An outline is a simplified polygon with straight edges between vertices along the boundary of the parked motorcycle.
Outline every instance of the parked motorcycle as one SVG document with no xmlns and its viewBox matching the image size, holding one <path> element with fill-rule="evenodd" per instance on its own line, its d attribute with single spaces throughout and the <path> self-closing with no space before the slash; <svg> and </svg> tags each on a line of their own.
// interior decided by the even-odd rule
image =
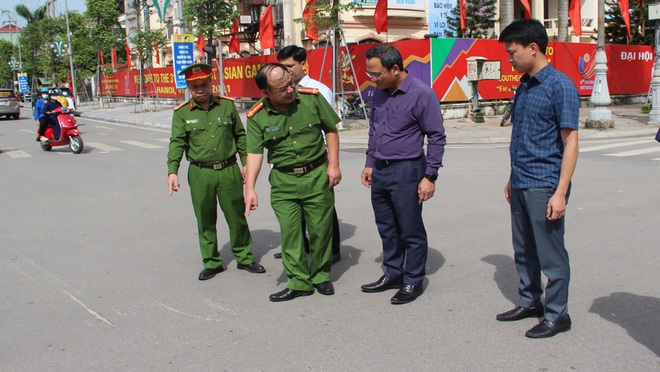
<svg viewBox="0 0 660 372">
<path fill-rule="evenodd" d="M 514 92 L 512 96 L 509 100 L 506 110 L 501 121 L 500 126 L 505 126 L 510 118 L 512 114 L 513 107 L 515 100 L 516 93 L 517 87 L 514 86 L 510 89 Z"/>
<path fill-rule="evenodd" d="M 366 119 L 365 113 L 366 109 L 359 94 L 347 94 L 342 97 L 340 109 L 342 118 L 348 118 L 355 117 L 359 119 Z M 368 112 L 366 115 L 368 116 Z"/>
<path fill-rule="evenodd" d="M 57 120 L 60 130 L 59 138 L 55 138 L 55 131 L 49 125 L 45 131 L 44 135 L 49 140 L 40 142 L 41 146 L 44 151 L 50 151 L 55 146 L 63 146 L 68 145 L 71 151 L 75 154 L 80 154 L 83 150 L 84 145 L 78 129 L 77 124 L 73 116 L 74 110 L 67 107 L 59 107 L 52 111 L 58 115 Z"/>
</svg>

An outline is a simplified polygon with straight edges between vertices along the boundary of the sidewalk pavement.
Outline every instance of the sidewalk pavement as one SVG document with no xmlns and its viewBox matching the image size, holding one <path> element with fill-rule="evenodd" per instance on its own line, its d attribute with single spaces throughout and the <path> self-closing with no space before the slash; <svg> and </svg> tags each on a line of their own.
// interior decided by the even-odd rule
<svg viewBox="0 0 660 372">
<path fill-rule="evenodd" d="M 96 103 L 79 106 L 81 117 L 115 122 L 164 128 L 171 128 L 171 122 L 173 105 L 164 105 L 151 103 L 147 106 L 133 103 L 114 102 L 102 108 Z M 654 136 L 658 129 L 657 124 L 648 124 L 648 115 L 641 112 L 641 103 L 608 107 L 612 114 L 615 125 L 613 129 L 600 130 L 584 128 L 584 123 L 589 117 L 590 108 L 580 108 L 580 125 L 579 136 L 580 140 L 596 139 L 630 138 L 637 137 Z M 454 119 L 446 119 L 444 122 L 447 138 L 449 144 L 503 144 L 509 142 L 512 128 L 510 124 L 504 127 L 499 126 L 502 115 L 486 116 L 484 123 L 475 123 L 466 118 Z M 368 120 L 348 119 L 343 121 L 344 129 L 339 132 L 342 145 L 362 145 L 366 146 L 368 138 L 367 132 Z M 247 109 L 238 109 L 245 124 Z"/>
</svg>

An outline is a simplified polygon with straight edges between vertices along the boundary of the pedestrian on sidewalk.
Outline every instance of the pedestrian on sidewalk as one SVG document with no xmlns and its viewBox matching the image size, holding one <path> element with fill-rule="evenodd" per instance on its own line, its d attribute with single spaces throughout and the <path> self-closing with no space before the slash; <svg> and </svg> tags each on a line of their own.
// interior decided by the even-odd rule
<svg viewBox="0 0 660 372">
<path fill-rule="evenodd" d="M 332 90 L 324 84 L 317 80 L 310 78 L 306 71 L 308 70 L 307 55 L 305 48 L 294 45 L 290 45 L 281 49 L 276 56 L 279 62 L 286 66 L 293 77 L 294 83 L 299 87 L 313 88 L 318 89 L 320 94 L 324 97 L 329 104 L 333 106 Z M 336 209 L 333 212 L 333 230 L 332 253 L 332 260 L 333 264 L 341 260 L 340 246 L 341 242 L 340 235 L 340 229 Z M 306 251 L 309 252 L 309 241 L 306 234 L 306 222 L 303 214 L 302 221 L 302 225 L 303 237 Z M 274 258 L 281 258 L 281 253 L 276 253 Z"/>
<path fill-rule="evenodd" d="M 569 258 L 564 241 L 564 227 L 567 201 L 570 193 L 571 181 L 578 157 L 579 94 L 575 85 L 566 75 L 556 70 L 547 62 L 546 51 L 548 40 L 547 32 L 540 21 L 532 19 L 521 19 L 510 24 L 500 34 L 499 41 L 503 43 L 510 63 L 517 72 L 523 73 L 515 100 L 512 118 L 513 128 L 510 146 L 511 166 L 510 176 L 504 190 L 505 197 L 510 205 L 515 265 L 520 277 L 519 288 L 520 299 L 517 308 L 497 315 L 498 321 L 514 321 L 530 317 L 544 317 L 541 322 L 526 332 L 526 336 L 532 338 L 546 338 L 571 329 L 571 322 L 567 305 L 568 301 L 570 274 Z M 545 305 L 540 301 L 543 293 L 542 272 L 548 279 L 545 289 Z"/>
<path fill-rule="evenodd" d="M 217 231 L 217 208 L 218 202 L 229 227 L 231 248 L 236 258 L 237 268 L 253 273 L 265 273 L 263 266 L 255 262 L 252 252 L 253 242 L 244 212 L 245 208 L 243 190 L 246 159 L 246 141 L 245 130 L 233 100 L 225 97 L 212 96 L 212 66 L 199 63 L 191 65 L 179 73 L 185 75 L 186 83 L 192 98 L 174 108 L 171 136 L 168 155 L 168 186 L 170 195 L 179 190 L 178 171 L 184 151 L 190 163 L 188 170 L 188 178 L 194 210 L 197 220 L 200 250 L 202 254 L 204 268 L 199 275 L 198 280 L 208 280 L 224 270 L 222 258 L 218 250 Z M 243 166 L 241 170 L 237 164 L 237 152 Z"/>
<path fill-rule="evenodd" d="M 442 114 L 437 96 L 429 86 L 411 75 L 404 68 L 401 53 L 391 45 L 380 44 L 366 51 L 367 76 L 376 83 L 370 116 L 369 137 L 365 167 L 361 175 L 362 184 L 371 188 L 371 199 L 377 227 L 382 240 L 384 275 L 375 282 L 361 286 L 363 292 L 381 292 L 389 289 L 401 288 L 390 300 L 392 304 L 405 304 L 413 301 L 424 292 L 423 284 L 428 253 L 428 240 L 422 217 L 422 204 L 434 196 L 438 170 L 442 163 L 446 141 Z M 425 136 L 428 142 L 426 156 L 424 152 L 424 140 Z"/>
<path fill-rule="evenodd" d="M 336 293 L 330 279 L 334 200 L 332 189 L 342 180 L 339 165 L 339 138 L 336 126 L 340 119 L 325 99 L 319 96 L 317 89 L 297 88 L 292 76 L 284 65 L 277 63 L 269 63 L 262 66 L 256 76 L 256 84 L 265 96 L 247 113 L 247 138 L 248 146 L 245 205 L 246 216 L 258 208 L 258 198 L 254 187 L 262 165 L 264 148 L 268 149 L 268 163 L 273 165 L 269 178 L 271 186 L 271 204 L 280 225 L 281 235 L 282 262 L 289 281 L 286 289 L 270 295 L 270 301 L 286 301 L 313 294 L 315 287 L 323 296 Z M 304 213 L 310 238 L 311 263 L 308 259 L 303 242 L 302 217 Z M 327 149 L 323 139 L 323 131 L 326 135 Z"/>
</svg>

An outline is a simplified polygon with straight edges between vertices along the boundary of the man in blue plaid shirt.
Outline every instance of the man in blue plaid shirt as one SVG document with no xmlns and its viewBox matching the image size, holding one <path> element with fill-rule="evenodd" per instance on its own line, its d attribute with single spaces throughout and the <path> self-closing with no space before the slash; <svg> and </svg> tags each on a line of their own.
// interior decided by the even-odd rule
<svg viewBox="0 0 660 372">
<path fill-rule="evenodd" d="M 564 242 L 564 218 L 573 174 L 578 156 L 579 94 L 574 83 L 564 74 L 554 69 L 545 56 L 548 40 L 547 31 L 538 20 L 522 19 L 512 23 L 502 31 L 498 41 L 504 43 L 509 61 L 517 72 L 524 73 L 516 97 L 512 118 L 513 128 L 510 146 L 511 168 L 510 178 L 505 188 L 505 196 L 510 205 L 515 264 L 520 277 L 519 289 L 520 299 L 518 306 L 511 310 L 497 315 L 498 321 L 514 321 L 530 317 L 544 317 L 541 322 L 526 332 L 526 336 L 532 338 L 550 337 L 570 329 L 571 325 L 567 304 L 570 275 L 569 257 Z M 541 300 L 543 292 L 541 272 L 548 278 L 545 296 L 545 307 Z"/>
</svg>

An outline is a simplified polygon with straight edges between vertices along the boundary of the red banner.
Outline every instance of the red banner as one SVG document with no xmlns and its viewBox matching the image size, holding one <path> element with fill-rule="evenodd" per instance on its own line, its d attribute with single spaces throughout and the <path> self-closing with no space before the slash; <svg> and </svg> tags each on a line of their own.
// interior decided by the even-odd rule
<svg viewBox="0 0 660 372">
<path fill-rule="evenodd" d="M 439 38 L 410 40 L 392 43 L 401 52 L 405 68 L 414 76 L 431 85 L 442 102 L 466 102 L 471 96 L 471 87 L 467 79 L 467 57 L 479 56 L 491 61 L 500 61 L 501 75 L 499 80 L 484 80 L 479 82 L 479 90 L 482 100 L 507 99 L 511 96 L 510 87 L 519 84 L 520 74 L 515 72 L 508 61 L 503 45 L 495 40 L 479 39 L 454 39 Z M 649 46 L 606 45 L 608 87 L 611 95 L 646 94 L 649 88 L 654 58 L 653 49 Z M 593 90 L 596 44 L 550 42 L 546 55 L 554 67 L 568 75 L 575 83 L 582 96 L 589 96 Z M 254 81 L 257 72 L 264 63 L 277 61 L 274 55 L 223 60 L 223 80 L 228 96 L 236 98 L 258 98 L 262 96 Z M 343 85 L 343 91 L 354 91 L 359 85 L 365 100 L 370 100 L 375 85 L 366 75 L 366 65 L 365 54 L 372 44 L 350 46 L 350 55 L 342 47 L 338 79 Z M 145 69 L 145 94 L 150 97 L 184 98 L 184 90 L 175 88 L 172 67 Z M 113 76 L 102 76 L 101 88 L 104 95 L 136 97 L 139 78 L 137 70 L 115 72 Z M 331 87 L 332 48 L 308 50 L 309 76 Z M 220 92 L 220 81 L 216 62 L 214 62 L 214 92 Z M 342 85 L 338 83 L 336 91 L 341 91 Z M 352 72 L 351 62 L 355 70 L 355 76 Z"/>
</svg>

